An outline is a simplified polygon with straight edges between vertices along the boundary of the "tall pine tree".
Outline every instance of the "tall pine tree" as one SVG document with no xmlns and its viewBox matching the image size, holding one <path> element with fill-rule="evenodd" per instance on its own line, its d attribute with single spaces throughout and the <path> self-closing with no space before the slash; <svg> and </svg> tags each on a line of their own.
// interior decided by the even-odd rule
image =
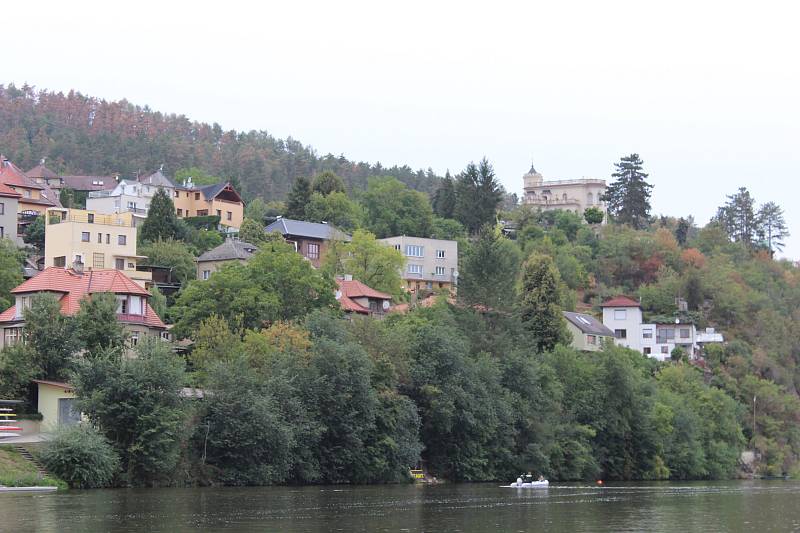
<svg viewBox="0 0 800 533">
<path fill-rule="evenodd" d="M 307 177 L 300 176 L 296 178 L 287 199 L 286 206 L 286 217 L 291 219 L 304 220 L 305 214 L 305 209 L 311 198 L 311 184 Z"/>
<path fill-rule="evenodd" d="M 724 229 L 732 241 L 739 243 L 750 249 L 755 245 L 759 227 L 759 222 L 755 207 L 755 200 L 745 187 L 740 187 L 737 193 L 728 196 L 728 201 L 718 209 L 716 219 Z"/>
<path fill-rule="evenodd" d="M 459 176 L 456 186 L 455 218 L 460 221 L 471 234 L 476 234 L 485 224 L 494 222 L 496 211 L 502 199 L 503 191 L 497 180 L 492 166 L 484 156 L 477 166 L 471 162 Z"/>
<path fill-rule="evenodd" d="M 454 181 L 448 170 L 438 189 L 435 193 L 432 202 L 434 211 L 436 215 L 442 218 L 450 219 L 454 218 L 456 202 L 456 186 Z"/>
<path fill-rule="evenodd" d="M 774 254 L 775 251 L 782 251 L 784 246 L 784 239 L 790 236 L 782 208 L 774 202 L 767 202 L 758 210 L 758 231 L 759 235 L 769 250 L 770 254 Z"/>
<path fill-rule="evenodd" d="M 552 350 L 556 344 L 565 342 L 567 338 L 567 333 L 560 305 L 561 299 L 561 282 L 559 273 L 552 258 L 546 255 L 536 254 L 528 259 L 524 266 L 519 306 L 523 325 L 527 331 L 531 334 L 533 342 L 538 351 L 543 352 Z"/>
<path fill-rule="evenodd" d="M 139 229 L 138 239 L 140 243 L 154 242 L 160 240 L 167 240 L 171 239 L 180 240 L 184 235 L 184 230 L 183 226 L 176 215 L 173 201 L 164 189 L 159 188 L 152 198 L 146 219 Z"/>
<path fill-rule="evenodd" d="M 629 225 L 635 229 L 644 229 L 648 224 L 651 209 L 650 202 L 651 190 L 653 186 L 645 181 L 648 175 L 642 171 L 643 163 L 639 155 L 634 153 L 628 156 L 622 157 L 619 163 L 615 163 L 616 171 L 611 175 L 617 180 L 606 189 L 603 199 L 607 204 L 608 212 L 616 222 Z"/>
</svg>

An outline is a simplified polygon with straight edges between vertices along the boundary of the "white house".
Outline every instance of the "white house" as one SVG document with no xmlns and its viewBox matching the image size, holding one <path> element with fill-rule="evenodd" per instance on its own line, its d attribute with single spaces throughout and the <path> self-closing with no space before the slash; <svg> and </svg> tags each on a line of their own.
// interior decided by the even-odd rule
<svg viewBox="0 0 800 533">
<path fill-rule="evenodd" d="M 175 185 L 159 171 L 153 174 L 136 180 L 120 180 L 112 190 L 91 191 L 88 195 L 86 202 L 86 209 L 101 213 L 112 214 L 126 212 L 131 212 L 137 215 L 146 216 L 153 196 L 160 188 L 165 189 L 171 199 L 174 195 Z"/>
<path fill-rule="evenodd" d="M 411 292 L 435 289 L 448 289 L 453 293 L 457 284 L 458 272 L 458 245 L 456 241 L 406 236 L 396 236 L 380 239 L 381 242 L 396 249 L 404 255 L 406 262 L 401 274 L 404 288 Z"/>
<path fill-rule="evenodd" d="M 700 355 L 704 346 L 710 343 L 722 343 L 724 339 L 722 335 L 709 328 L 703 333 L 698 333 L 694 323 L 682 322 L 678 319 L 672 322 L 643 323 L 641 307 L 638 302 L 624 296 L 619 296 L 604 302 L 601 306 L 603 310 L 603 324 L 614 332 L 615 344 L 639 351 L 643 354 L 663 361 L 671 358 L 672 351 L 677 347 L 682 349 L 688 355 L 694 357 Z"/>
</svg>

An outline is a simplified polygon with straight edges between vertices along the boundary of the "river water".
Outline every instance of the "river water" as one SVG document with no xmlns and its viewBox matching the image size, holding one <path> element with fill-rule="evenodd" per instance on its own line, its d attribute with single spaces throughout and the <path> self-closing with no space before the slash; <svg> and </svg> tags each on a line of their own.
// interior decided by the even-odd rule
<svg viewBox="0 0 800 533">
<path fill-rule="evenodd" d="M 779 481 L 610 484 L 602 487 L 585 484 L 555 484 L 548 489 L 506 489 L 493 484 L 473 484 L 426 486 L 300 487 L 81 490 L 52 494 L 0 494 L 0 531 L 117 532 L 144 531 L 152 532 L 203 531 L 358 532 L 417 532 L 552 531 L 556 532 L 643 531 L 683 532 L 688 531 L 781 531 L 800 530 L 800 483 Z"/>
</svg>

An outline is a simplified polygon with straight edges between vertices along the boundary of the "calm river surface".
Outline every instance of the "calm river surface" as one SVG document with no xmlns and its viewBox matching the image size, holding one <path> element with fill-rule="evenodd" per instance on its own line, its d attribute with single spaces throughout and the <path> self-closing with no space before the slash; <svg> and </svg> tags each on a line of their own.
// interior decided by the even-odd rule
<svg viewBox="0 0 800 533">
<path fill-rule="evenodd" d="M 71 491 L 50 495 L 0 494 L 0 531 L 118 532 L 143 531 L 279 531 L 283 532 L 362 531 L 422 532 L 545 531 L 567 532 L 628 531 L 800 531 L 800 483 L 779 481 L 731 482 L 647 483 L 610 485 L 603 487 L 575 484 L 555 484 L 550 489 L 528 490 L 501 488 L 493 484 L 423 486 L 311 487 L 228 488 Z"/>
</svg>

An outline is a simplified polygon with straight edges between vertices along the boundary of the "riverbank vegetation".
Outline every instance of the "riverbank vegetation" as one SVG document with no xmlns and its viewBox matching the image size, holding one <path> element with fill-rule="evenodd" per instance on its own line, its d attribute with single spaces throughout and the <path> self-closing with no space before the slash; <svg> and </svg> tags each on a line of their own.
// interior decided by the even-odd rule
<svg viewBox="0 0 800 533">
<path fill-rule="evenodd" d="M 22 456 L 13 446 L 7 445 L 0 445 L 0 486 L 13 487 L 48 486 L 52 486 L 63 488 L 67 488 L 67 483 L 50 474 L 46 475 L 41 475 L 34 464 L 30 461 Z"/>
</svg>

